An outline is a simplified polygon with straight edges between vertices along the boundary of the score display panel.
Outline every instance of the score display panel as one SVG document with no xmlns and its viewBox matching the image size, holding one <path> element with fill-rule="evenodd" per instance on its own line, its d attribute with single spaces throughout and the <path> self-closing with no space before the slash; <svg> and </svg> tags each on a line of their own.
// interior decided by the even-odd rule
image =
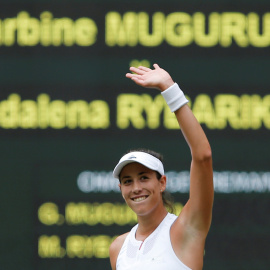
<svg viewBox="0 0 270 270">
<path fill-rule="evenodd" d="M 18 265 L 26 269 L 110 269 L 108 250 L 110 244 L 116 236 L 128 231 L 136 222 L 136 217 L 126 206 L 117 187 L 117 180 L 112 178 L 111 171 L 123 153 L 130 149 L 144 147 L 163 153 L 168 180 L 168 190 L 174 195 L 176 212 L 180 212 L 188 198 L 190 153 L 175 120 L 157 91 L 138 87 L 124 77 L 130 65 L 143 65 L 151 67 L 155 62 L 168 71 L 186 94 L 191 108 L 204 129 L 211 143 L 214 161 L 215 200 L 212 225 L 207 241 L 205 253 L 205 269 L 266 269 L 269 264 L 268 248 L 269 240 L 269 191 L 270 187 L 269 154 L 270 105 L 269 80 L 270 13 L 266 1 L 239 1 L 235 3 L 228 1 L 195 1 L 177 1 L 139 1 L 135 3 L 130 1 L 34 1 L 1 3 L 0 20 L 1 90 L 0 94 L 1 178 L 2 217 L 1 224 L 1 265 L 7 269 L 17 269 Z"/>
</svg>

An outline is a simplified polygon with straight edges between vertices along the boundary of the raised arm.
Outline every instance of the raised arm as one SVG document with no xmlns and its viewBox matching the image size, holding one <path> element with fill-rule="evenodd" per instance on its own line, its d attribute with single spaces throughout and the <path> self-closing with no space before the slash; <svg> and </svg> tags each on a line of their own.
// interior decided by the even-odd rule
<svg viewBox="0 0 270 270">
<path fill-rule="evenodd" d="M 181 227 L 183 231 L 188 228 L 188 232 L 199 232 L 202 238 L 206 237 L 211 223 L 213 198 L 213 181 L 212 158 L 210 145 L 203 130 L 190 109 L 187 105 L 183 105 L 179 108 L 177 108 L 174 112 L 180 126 L 185 139 L 189 146 L 192 158 L 190 172 L 190 197 L 181 214 Z M 131 79 L 137 84 L 147 88 L 156 88 L 163 92 L 174 85 L 174 82 L 169 74 L 163 69 L 156 64 L 154 64 L 154 70 L 144 67 L 135 68 L 131 66 L 130 70 L 136 74 L 128 73 L 125 76 Z"/>
</svg>

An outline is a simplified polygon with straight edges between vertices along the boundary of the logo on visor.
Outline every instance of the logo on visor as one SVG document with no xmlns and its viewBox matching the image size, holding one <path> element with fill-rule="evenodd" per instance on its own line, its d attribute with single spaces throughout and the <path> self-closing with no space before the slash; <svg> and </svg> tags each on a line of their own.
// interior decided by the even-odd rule
<svg viewBox="0 0 270 270">
<path fill-rule="evenodd" d="M 131 156 L 129 156 L 128 159 L 136 159 L 137 157 L 133 155 Z"/>
</svg>

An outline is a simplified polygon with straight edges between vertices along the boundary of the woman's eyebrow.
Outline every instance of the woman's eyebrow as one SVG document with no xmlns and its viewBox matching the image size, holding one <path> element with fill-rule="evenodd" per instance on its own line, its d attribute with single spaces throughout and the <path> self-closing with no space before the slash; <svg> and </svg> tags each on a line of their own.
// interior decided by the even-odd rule
<svg viewBox="0 0 270 270">
<path fill-rule="evenodd" d="M 124 175 L 126 176 L 121 177 L 121 180 L 129 178 L 130 178 L 132 177 L 128 175 Z M 143 171 L 141 172 L 140 173 L 139 171 L 138 176 L 145 174 L 147 174 L 147 172 Z"/>
<path fill-rule="evenodd" d="M 128 178 L 130 178 L 132 177 L 127 175 L 122 177 L 121 176 L 121 180 Z"/>
</svg>

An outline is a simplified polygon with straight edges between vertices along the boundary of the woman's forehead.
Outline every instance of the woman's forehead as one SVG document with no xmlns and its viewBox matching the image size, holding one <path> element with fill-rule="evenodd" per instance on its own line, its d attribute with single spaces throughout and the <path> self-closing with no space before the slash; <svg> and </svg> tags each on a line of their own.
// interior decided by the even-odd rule
<svg viewBox="0 0 270 270">
<path fill-rule="evenodd" d="M 137 175 L 143 173 L 149 173 L 154 172 L 154 171 L 141 164 L 136 162 L 132 162 L 124 166 L 120 174 L 120 177 L 128 176 L 132 174 L 133 175 Z"/>
</svg>

